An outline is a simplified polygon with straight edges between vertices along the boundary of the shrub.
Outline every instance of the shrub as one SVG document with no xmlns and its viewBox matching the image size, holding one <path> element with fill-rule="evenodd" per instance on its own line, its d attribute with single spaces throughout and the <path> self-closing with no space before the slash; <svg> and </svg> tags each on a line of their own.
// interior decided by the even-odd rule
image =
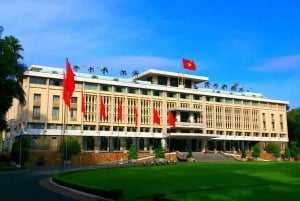
<svg viewBox="0 0 300 201">
<path fill-rule="evenodd" d="M 295 141 L 291 141 L 289 145 L 289 148 L 291 153 L 291 157 L 294 158 L 298 156 L 300 151 L 299 150 L 298 145 L 297 147 L 297 142 Z"/>
<path fill-rule="evenodd" d="M 285 149 L 285 153 L 284 154 L 286 159 L 290 159 L 291 155 L 290 149 L 287 147 Z"/>
<path fill-rule="evenodd" d="M 165 158 L 165 153 L 162 147 L 162 145 L 159 145 L 157 149 L 155 151 L 155 158 Z"/>
<path fill-rule="evenodd" d="M 9 156 L 7 154 L 3 153 L 1 153 L 0 156 L 0 162 L 8 162 L 9 160 Z"/>
<path fill-rule="evenodd" d="M 73 138 L 70 138 L 60 144 L 59 149 L 60 154 L 61 158 L 62 159 L 66 160 L 70 160 L 72 155 L 75 155 L 81 152 L 80 144 L 77 139 Z"/>
<path fill-rule="evenodd" d="M 27 138 L 23 136 L 19 136 L 15 138 L 15 142 L 13 144 L 10 156 L 10 160 L 16 162 L 18 165 L 19 163 L 19 159 L 22 167 L 29 158 L 29 147 Z M 20 157 L 20 140 L 21 142 L 21 160 Z"/>
<path fill-rule="evenodd" d="M 280 146 L 279 148 L 278 144 L 272 143 L 273 142 L 269 143 L 268 143 L 265 148 L 266 152 L 271 153 L 276 157 L 279 157 L 280 155 Z"/>
<path fill-rule="evenodd" d="M 193 156 L 191 149 L 189 149 L 187 156 L 187 158 L 192 158 Z"/>
<path fill-rule="evenodd" d="M 137 154 L 138 156 L 136 146 L 133 144 L 131 144 L 129 150 L 128 156 L 128 160 L 135 159 L 137 159 Z"/>
<path fill-rule="evenodd" d="M 258 145 L 255 145 L 253 148 L 252 156 L 256 158 L 260 156 L 260 149 Z"/>
<path fill-rule="evenodd" d="M 241 158 L 246 158 L 246 151 L 244 150 L 242 150 Z"/>
</svg>

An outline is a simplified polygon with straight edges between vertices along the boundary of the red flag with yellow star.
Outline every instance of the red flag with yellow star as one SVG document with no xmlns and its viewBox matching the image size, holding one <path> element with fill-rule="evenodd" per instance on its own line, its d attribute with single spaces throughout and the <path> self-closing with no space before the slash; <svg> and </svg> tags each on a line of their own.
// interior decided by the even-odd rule
<svg viewBox="0 0 300 201">
<path fill-rule="evenodd" d="M 196 70 L 196 63 L 195 65 L 194 61 L 183 58 L 182 60 L 184 69 L 192 70 Z"/>
</svg>

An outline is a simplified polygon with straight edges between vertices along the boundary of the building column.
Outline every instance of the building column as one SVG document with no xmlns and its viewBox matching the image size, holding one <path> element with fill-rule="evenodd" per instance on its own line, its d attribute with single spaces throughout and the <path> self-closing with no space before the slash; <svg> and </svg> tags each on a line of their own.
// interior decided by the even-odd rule
<svg viewBox="0 0 300 201">
<path fill-rule="evenodd" d="M 244 151 L 245 150 L 245 146 L 244 141 L 241 141 L 241 151 Z"/>
<path fill-rule="evenodd" d="M 206 140 L 205 138 L 201 140 L 201 152 L 205 152 L 206 147 L 207 143 L 207 138 Z"/>
<path fill-rule="evenodd" d="M 162 138 L 161 140 L 162 148 L 165 149 L 167 148 L 167 142 L 165 138 Z"/>
<path fill-rule="evenodd" d="M 135 141 L 134 143 L 136 146 L 136 148 L 139 152 L 140 148 L 140 138 L 139 137 L 135 137 Z"/>
<path fill-rule="evenodd" d="M 113 137 L 109 137 L 109 152 L 113 152 L 114 148 L 114 143 L 113 142 L 114 138 Z"/>
<path fill-rule="evenodd" d="M 222 147 L 224 152 L 226 152 L 226 140 L 223 140 L 223 146 Z"/>
<path fill-rule="evenodd" d="M 196 139 L 196 149 L 197 151 L 201 148 L 199 146 L 200 140 L 199 139 Z"/>
</svg>

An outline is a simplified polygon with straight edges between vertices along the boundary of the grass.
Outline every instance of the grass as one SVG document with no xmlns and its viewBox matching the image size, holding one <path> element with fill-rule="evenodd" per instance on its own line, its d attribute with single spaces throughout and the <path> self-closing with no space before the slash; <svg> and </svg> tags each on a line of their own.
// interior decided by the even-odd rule
<svg viewBox="0 0 300 201">
<path fill-rule="evenodd" d="M 20 168 L 18 168 L 15 166 L 10 165 L 8 162 L 0 162 L 0 171 L 7 171 L 20 170 Z"/>
<path fill-rule="evenodd" d="M 102 169 L 89 170 L 67 173 L 61 176 L 57 174 L 52 177 L 65 183 L 92 189 L 106 190 L 113 189 L 122 189 L 123 193 L 120 200 L 153 200 L 153 194 L 162 194 L 166 200 L 194 200 L 217 201 L 249 201 L 261 201 L 282 200 L 287 201 L 300 200 L 300 193 L 298 193 L 300 186 L 300 163 L 294 162 L 247 162 L 243 163 L 233 162 L 226 162 L 222 163 L 193 163 L 173 165 L 127 167 L 122 168 Z"/>
</svg>

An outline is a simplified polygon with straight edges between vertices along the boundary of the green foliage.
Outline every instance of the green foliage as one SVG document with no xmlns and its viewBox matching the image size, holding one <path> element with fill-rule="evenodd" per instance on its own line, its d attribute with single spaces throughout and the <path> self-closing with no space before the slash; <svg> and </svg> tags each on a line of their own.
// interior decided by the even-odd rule
<svg viewBox="0 0 300 201">
<path fill-rule="evenodd" d="M 81 152 L 80 144 L 76 138 L 70 138 L 60 144 L 59 148 L 59 152 L 60 152 L 61 159 L 66 160 L 70 160 L 72 155 L 75 155 Z"/>
<path fill-rule="evenodd" d="M 15 142 L 13 144 L 12 149 L 10 155 L 10 160 L 16 162 L 18 165 L 20 159 L 21 165 L 22 167 L 29 158 L 29 146 L 27 138 L 23 136 L 19 136 L 15 138 Z M 20 141 L 21 143 L 21 161 L 20 158 Z"/>
<path fill-rule="evenodd" d="M 7 128 L 7 124 L 5 119 L 5 115 L 8 110 L 12 105 L 13 98 L 16 98 L 23 106 L 25 103 L 25 94 L 21 84 L 23 80 L 23 75 L 26 68 L 25 64 L 18 63 L 23 58 L 20 52 L 23 51 L 23 47 L 20 45 L 20 41 L 16 38 L 12 36 L 6 36 L 3 38 L 1 38 L 2 30 L 3 32 L 3 27 L 0 27 L 0 87 L 0 91 L 6 93 L 0 93 L 0 130 L 3 130 Z"/>
<path fill-rule="evenodd" d="M 137 159 L 137 155 L 138 157 L 136 146 L 133 144 L 131 144 L 129 150 L 128 156 L 128 160 L 133 159 Z"/>
<path fill-rule="evenodd" d="M 260 149 L 258 145 L 255 145 L 253 148 L 252 156 L 256 158 L 260 156 Z"/>
<path fill-rule="evenodd" d="M 241 158 L 246 158 L 246 151 L 244 150 L 242 150 Z"/>
<path fill-rule="evenodd" d="M 300 142 L 300 108 L 297 108 L 292 110 L 287 113 L 288 127 L 289 139 L 292 141 L 296 141 Z"/>
<path fill-rule="evenodd" d="M 265 148 L 265 151 L 269 153 L 272 153 L 275 157 L 279 157 L 280 155 L 280 148 L 278 144 L 271 142 L 267 144 Z"/>
<path fill-rule="evenodd" d="M 291 141 L 289 144 L 289 148 L 291 153 L 291 157 L 293 158 L 298 156 L 300 152 L 300 151 L 297 145 L 299 144 L 295 141 Z"/>
<path fill-rule="evenodd" d="M 155 151 L 155 158 L 165 158 L 165 153 L 163 149 L 161 143 Z"/>
<path fill-rule="evenodd" d="M 288 163 L 268 162 L 247 163 L 227 162 L 215 162 L 213 163 L 199 163 L 176 165 L 168 165 L 152 166 L 150 169 L 149 166 L 140 166 L 117 168 L 104 168 L 73 172 L 69 172 L 61 177 L 59 173 L 53 176 L 56 183 L 58 180 L 71 184 L 92 189 L 98 192 L 103 190 L 118 189 L 122 189 L 124 193 L 119 200 L 153 200 L 153 194 L 165 194 L 164 200 L 202 200 L 211 201 L 216 200 L 245 201 L 262 200 L 266 201 L 275 200 L 285 200 L 296 201 L 300 199 L 299 189 L 300 179 L 299 162 Z M 120 178 L 127 183 L 120 182 Z M 238 192 L 233 192 L 233 189 L 238 190 Z"/>
<path fill-rule="evenodd" d="M 289 147 L 286 147 L 285 150 L 285 154 L 284 152 L 285 158 L 289 159 L 291 157 L 291 153 Z"/>
<path fill-rule="evenodd" d="M 191 149 L 189 149 L 187 156 L 187 158 L 192 158 L 193 156 Z"/>
</svg>

